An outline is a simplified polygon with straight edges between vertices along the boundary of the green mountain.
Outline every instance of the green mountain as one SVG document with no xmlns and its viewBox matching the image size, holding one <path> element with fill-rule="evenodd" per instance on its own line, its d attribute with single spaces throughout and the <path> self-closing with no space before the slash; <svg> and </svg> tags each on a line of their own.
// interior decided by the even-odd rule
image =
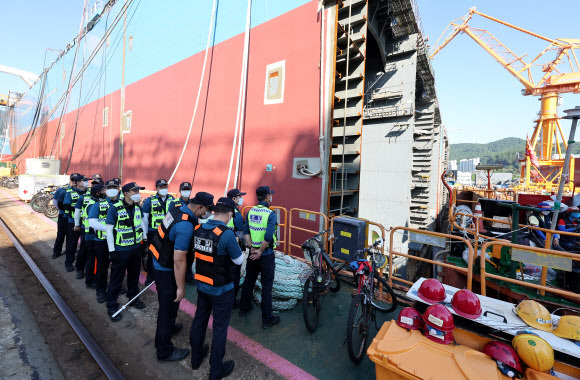
<svg viewBox="0 0 580 380">
<path fill-rule="evenodd" d="M 520 159 L 524 157 L 526 144 L 524 139 L 511 137 L 484 144 L 470 143 L 450 144 L 450 160 L 458 160 L 458 164 L 461 159 L 467 159 L 481 157 L 481 164 L 502 164 L 505 168 L 500 172 L 510 172 L 514 174 L 514 177 L 519 177 L 519 166 L 516 165 L 516 154 L 519 154 Z M 572 154 L 580 154 L 580 144 L 573 144 Z"/>
</svg>

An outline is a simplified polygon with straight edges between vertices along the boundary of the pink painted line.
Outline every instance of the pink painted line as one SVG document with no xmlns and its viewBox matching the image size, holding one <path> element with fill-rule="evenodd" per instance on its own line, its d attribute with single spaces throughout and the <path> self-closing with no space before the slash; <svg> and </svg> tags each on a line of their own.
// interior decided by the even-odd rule
<svg viewBox="0 0 580 380">
<path fill-rule="evenodd" d="M 55 227 L 57 226 L 57 223 L 52 220 L 44 215 L 33 210 L 33 209 L 17 198 L 9 194 L 2 190 L 0 190 L 0 193 L 7 197 L 14 202 L 15 202 L 24 207 L 28 208 L 31 212 L 44 221 L 51 225 Z"/>
<path fill-rule="evenodd" d="M 287 379 L 298 380 L 317 379 L 315 377 L 273 352 L 257 342 L 248 337 L 231 326 L 228 329 L 228 340 L 240 347 L 244 351 L 282 376 Z M 193 317 L 195 314 L 196 306 L 184 298 L 180 303 L 180 309 Z M 144 283 L 146 278 L 145 274 L 141 273 L 140 278 L 141 283 Z M 210 316 L 208 327 L 212 328 L 213 324 L 213 317 Z M 157 292 L 155 283 L 148 289 Z"/>
</svg>

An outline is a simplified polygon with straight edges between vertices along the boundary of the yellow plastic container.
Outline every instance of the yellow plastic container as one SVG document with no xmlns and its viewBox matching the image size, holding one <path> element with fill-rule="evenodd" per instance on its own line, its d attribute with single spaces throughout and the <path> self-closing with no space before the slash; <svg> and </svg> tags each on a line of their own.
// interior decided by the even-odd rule
<svg viewBox="0 0 580 380">
<path fill-rule="evenodd" d="M 495 361 L 483 353 L 462 345 L 442 345 L 423 337 L 419 331 L 415 330 L 408 331 L 396 325 L 393 320 L 384 324 L 368 349 L 367 354 L 376 365 L 376 380 L 405 379 L 431 379 L 452 380 L 456 379 L 485 380 L 509 380 L 510 378 L 502 374 L 497 367 Z"/>
</svg>

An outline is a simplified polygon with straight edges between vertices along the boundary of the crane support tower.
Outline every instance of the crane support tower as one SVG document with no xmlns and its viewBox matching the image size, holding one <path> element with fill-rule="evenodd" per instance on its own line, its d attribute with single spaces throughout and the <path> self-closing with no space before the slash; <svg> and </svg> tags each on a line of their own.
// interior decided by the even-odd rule
<svg viewBox="0 0 580 380">
<path fill-rule="evenodd" d="M 580 66 L 575 50 L 580 48 L 580 39 L 551 39 L 477 11 L 476 8 L 471 8 L 468 14 L 451 22 L 433 48 L 429 58 L 432 59 L 460 33 L 465 33 L 486 51 L 523 85 L 522 95 L 540 96 L 541 107 L 532 138 L 527 142 L 525 158 L 521 160 L 521 178 L 518 191 L 557 191 L 560 179 L 568 177 L 566 189 L 572 193 L 574 186 L 574 161 L 570 164 L 569 176 L 562 176 L 564 167 L 564 155 L 568 143 L 563 133 L 557 110 L 561 93 L 580 93 Z M 486 30 L 469 26 L 475 14 L 492 21 L 549 43 L 550 44 L 530 61 L 525 60 L 526 54 L 519 56 Z"/>
</svg>

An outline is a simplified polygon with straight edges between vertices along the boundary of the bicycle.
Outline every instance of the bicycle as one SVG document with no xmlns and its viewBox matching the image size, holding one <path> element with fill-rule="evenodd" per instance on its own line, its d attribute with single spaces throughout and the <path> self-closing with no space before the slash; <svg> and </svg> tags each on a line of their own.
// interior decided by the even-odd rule
<svg viewBox="0 0 580 380">
<path fill-rule="evenodd" d="M 38 191 L 32 198 L 30 202 L 30 205 L 33 210 L 39 213 L 43 213 L 49 204 L 51 203 L 54 185 L 49 185 L 49 186 Z"/>
<path fill-rule="evenodd" d="M 391 312 L 395 310 L 397 306 L 397 302 L 396 295 L 383 277 L 381 277 L 377 271 L 377 267 L 381 267 L 385 262 L 385 256 L 376 248 L 385 240 L 379 239 L 374 242 L 372 246 L 364 249 L 358 252 L 359 256 L 363 255 L 363 258 L 350 263 L 351 268 L 354 272 L 355 280 L 357 284 L 357 293 L 352 299 L 349 311 L 347 323 L 347 345 L 349 357 L 355 364 L 359 364 L 363 358 L 369 337 L 370 327 L 371 320 L 375 323 L 375 328 L 378 329 L 376 318 L 376 309 L 380 310 L 384 312 Z M 366 256 L 370 256 L 370 259 L 364 258 Z"/>
<path fill-rule="evenodd" d="M 305 259 L 310 260 L 313 271 L 306 280 L 304 284 L 303 297 L 303 316 L 306 328 L 312 333 L 316 331 L 319 321 L 319 316 L 322 305 L 323 298 L 327 291 L 336 292 L 340 291 L 340 281 L 338 276 L 338 272 L 334 266 L 324 247 L 324 235 L 331 229 L 328 229 L 307 240 L 301 246 L 303 250 Z"/>
</svg>

